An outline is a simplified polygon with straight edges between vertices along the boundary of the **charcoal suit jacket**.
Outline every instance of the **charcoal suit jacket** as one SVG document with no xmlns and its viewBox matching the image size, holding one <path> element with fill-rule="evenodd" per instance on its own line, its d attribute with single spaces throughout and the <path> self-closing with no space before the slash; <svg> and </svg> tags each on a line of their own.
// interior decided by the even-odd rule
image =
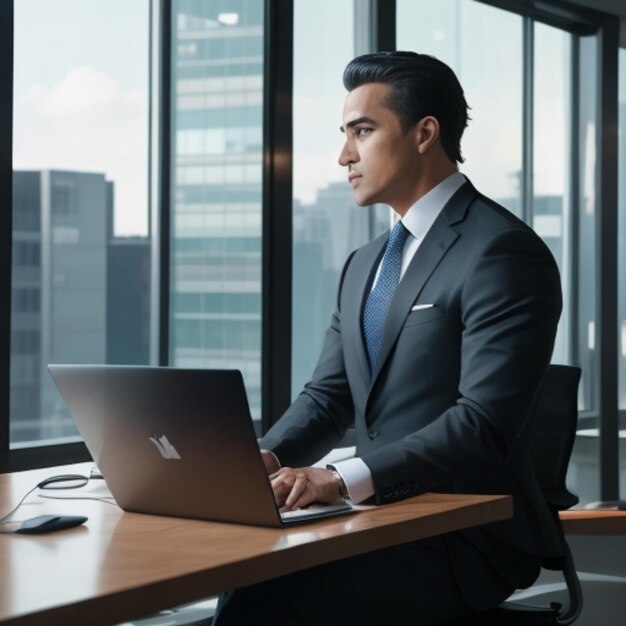
<svg viewBox="0 0 626 626">
<path fill-rule="evenodd" d="M 353 252 L 346 262 L 341 276 L 336 306 L 313 377 L 296 400 L 259 443 L 276 454 L 283 465 L 302 466 L 313 463 L 329 451 L 352 424 L 356 430 L 356 453 L 372 472 L 376 503 L 384 504 L 426 492 L 512 494 L 514 502 L 514 518 L 460 533 L 493 560 L 502 545 L 544 556 L 559 554 L 560 544 L 555 525 L 534 476 L 529 455 L 529 413 L 550 360 L 562 304 L 559 273 L 552 254 L 534 231 L 510 212 L 479 193 L 467 180 L 446 204 L 422 242 L 398 286 L 392 302 L 375 371 L 370 373 L 361 324 L 363 306 L 383 254 L 389 232 Z M 473 576 L 458 563 L 461 579 Z"/>
</svg>

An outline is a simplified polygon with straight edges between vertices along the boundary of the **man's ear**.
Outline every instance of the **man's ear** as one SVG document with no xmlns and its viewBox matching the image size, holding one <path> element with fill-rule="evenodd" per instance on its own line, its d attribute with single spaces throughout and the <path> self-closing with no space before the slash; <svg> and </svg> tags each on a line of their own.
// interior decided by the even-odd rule
<svg viewBox="0 0 626 626">
<path fill-rule="evenodd" d="M 432 116 L 426 116 L 418 121 L 415 128 L 415 136 L 417 148 L 419 154 L 424 154 L 430 150 L 434 144 L 438 142 L 440 135 L 440 129 L 438 120 Z"/>
</svg>

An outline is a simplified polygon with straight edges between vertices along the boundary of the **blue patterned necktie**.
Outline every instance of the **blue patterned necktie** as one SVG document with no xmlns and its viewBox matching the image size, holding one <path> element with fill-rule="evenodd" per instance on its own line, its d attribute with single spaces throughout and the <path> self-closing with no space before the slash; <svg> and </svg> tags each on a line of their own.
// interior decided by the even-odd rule
<svg viewBox="0 0 626 626">
<path fill-rule="evenodd" d="M 401 269 L 403 248 L 409 232 L 400 220 L 391 232 L 383 258 L 377 280 L 366 301 L 363 313 L 363 331 L 370 364 L 370 372 L 375 372 L 377 357 L 382 341 L 385 325 L 392 299 L 398 283 Z"/>
</svg>

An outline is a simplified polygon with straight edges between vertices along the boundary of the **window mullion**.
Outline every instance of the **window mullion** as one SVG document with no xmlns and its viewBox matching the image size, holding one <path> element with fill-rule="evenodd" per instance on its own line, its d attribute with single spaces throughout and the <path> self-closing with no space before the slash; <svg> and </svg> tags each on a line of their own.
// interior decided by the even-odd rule
<svg viewBox="0 0 626 626">
<path fill-rule="evenodd" d="M 0 91 L 0 204 L 5 209 L 0 212 L 0 289 L 4 304 L 0 309 L 0 471 L 7 471 L 9 460 L 10 387 L 11 287 L 12 263 L 12 129 L 13 117 L 13 54 L 14 36 L 13 1 L 0 2 L 0 83 L 4 86 Z"/>
<path fill-rule="evenodd" d="M 150 337 L 150 364 L 165 366 L 169 365 L 170 246 L 171 194 L 170 190 L 171 170 L 171 68 L 172 0 L 152 0 L 150 7 L 150 77 L 149 98 L 150 114 L 149 153 L 150 157 L 149 178 L 149 206 L 151 247 L 151 296 Z"/>
<path fill-rule="evenodd" d="M 618 67 L 619 21 L 613 18 L 606 20 L 599 32 L 599 50 L 596 67 L 599 101 L 599 121 L 596 131 L 597 152 L 598 156 L 596 186 L 596 249 L 599 255 L 597 265 L 596 284 L 598 308 L 597 313 L 597 329 L 600 352 L 599 375 L 600 451 L 600 487 L 602 500 L 617 500 L 619 496 L 619 464 L 618 387 L 618 324 L 617 291 L 618 202 L 617 183 L 618 139 L 616 130 L 618 126 Z"/>
<path fill-rule="evenodd" d="M 292 340 L 292 234 L 293 230 L 292 207 L 293 188 L 292 179 L 293 135 L 292 131 L 293 61 L 293 1 L 267 0 L 265 4 L 265 45 L 263 139 L 263 206 L 262 257 L 263 261 L 262 284 L 262 321 L 261 428 L 264 433 L 291 404 Z"/>
</svg>

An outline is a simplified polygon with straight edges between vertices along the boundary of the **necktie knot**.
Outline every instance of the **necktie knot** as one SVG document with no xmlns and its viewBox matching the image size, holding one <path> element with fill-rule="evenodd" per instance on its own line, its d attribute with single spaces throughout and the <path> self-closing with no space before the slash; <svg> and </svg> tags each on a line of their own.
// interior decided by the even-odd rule
<svg viewBox="0 0 626 626">
<path fill-rule="evenodd" d="M 385 257 L 388 255 L 399 255 L 401 262 L 402 251 L 407 238 L 409 234 L 409 232 L 402 222 L 403 221 L 398 221 L 392 230 L 388 241 L 385 253 Z"/>
</svg>

